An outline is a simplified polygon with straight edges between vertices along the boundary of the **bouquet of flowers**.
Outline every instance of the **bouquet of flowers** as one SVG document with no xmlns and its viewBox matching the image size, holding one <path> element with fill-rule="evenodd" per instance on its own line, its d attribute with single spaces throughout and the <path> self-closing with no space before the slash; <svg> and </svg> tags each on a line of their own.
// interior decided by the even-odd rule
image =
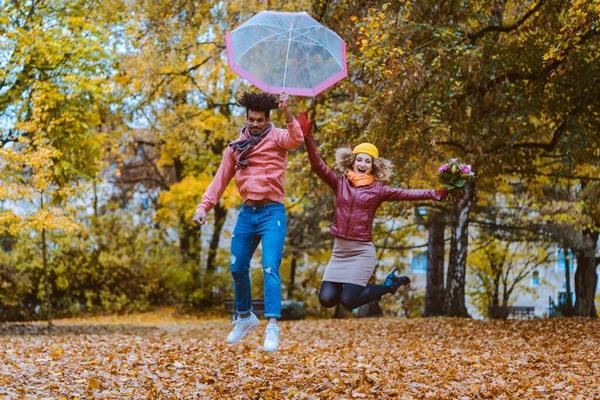
<svg viewBox="0 0 600 400">
<path fill-rule="evenodd" d="M 471 165 L 465 164 L 455 158 L 450 160 L 450 162 L 443 164 L 438 168 L 438 181 L 443 184 L 445 188 L 452 191 L 456 190 L 462 193 L 462 189 L 467 182 L 471 182 L 475 176 L 471 169 Z M 449 198 L 455 201 L 457 200 L 450 193 Z"/>
</svg>

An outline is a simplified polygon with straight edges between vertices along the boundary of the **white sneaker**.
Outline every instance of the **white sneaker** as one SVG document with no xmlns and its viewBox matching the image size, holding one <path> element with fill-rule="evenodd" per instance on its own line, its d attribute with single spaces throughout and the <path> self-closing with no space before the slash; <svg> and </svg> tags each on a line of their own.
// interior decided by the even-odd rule
<svg viewBox="0 0 600 400">
<path fill-rule="evenodd" d="M 255 314 L 251 312 L 249 317 L 247 319 L 243 319 L 239 316 L 233 322 L 234 327 L 226 339 L 226 343 L 233 344 L 239 342 L 246 334 L 259 325 L 259 321 Z"/>
<path fill-rule="evenodd" d="M 264 345 L 263 347 L 265 351 L 273 352 L 278 350 L 279 343 L 279 339 L 281 328 L 276 324 L 272 323 L 268 323 L 265 335 Z"/>
</svg>

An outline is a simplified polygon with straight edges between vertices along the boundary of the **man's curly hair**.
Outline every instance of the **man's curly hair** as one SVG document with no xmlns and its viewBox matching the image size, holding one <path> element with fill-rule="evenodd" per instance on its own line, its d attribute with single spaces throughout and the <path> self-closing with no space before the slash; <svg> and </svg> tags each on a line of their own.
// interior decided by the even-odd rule
<svg viewBox="0 0 600 400">
<path fill-rule="evenodd" d="M 348 146 L 337 148 L 335 155 L 335 162 L 334 167 L 337 172 L 344 175 L 351 169 L 352 169 L 357 155 L 352 153 L 352 149 Z M 386 181 L 390 179 L 393 173 L 394 165 L 388 160 L 380 157 L 373 159 L 372 169 L 371 173 L 376 181 Z"/>
<path fill-rule="evenodd" d="M 251 91 L 244 91 L 242 95 L 238 99 L 238 104 L 246 108 L 247 110 L 247 115 L 249 110 L 263 112 L 265 112 L 266 119 L 270 114 L 270 109 L 277 109 L 279 106 L 279 101 L 276 96 L 265 93 L 258 93 Z"/>
</svg>

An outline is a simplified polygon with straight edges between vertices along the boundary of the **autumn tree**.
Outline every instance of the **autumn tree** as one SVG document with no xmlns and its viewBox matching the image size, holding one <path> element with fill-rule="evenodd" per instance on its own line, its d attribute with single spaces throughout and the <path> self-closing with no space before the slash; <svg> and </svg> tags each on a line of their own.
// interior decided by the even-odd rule
<svg viewBox="0 0 600 400">
<path fill-rule="evenodd" d="M 480 234 L 479 240 L 474 243 L 475 248 L 470 255 L 470 267 L 471 280 L 469 294 L 481 313 L 485 315 L 489 306 L 507 306 L 512 304 L 512 299 L 517 294 L 532 291 L 524 282 L 535 272 L 546 265 L 550 258 L 547 246 L 530 242 L 517 242 L 508 238 L 498 238 L 491 235 Z"/>
<path fill-rule="evenodd" d="M 0 23 L 3 39 L 0 43 L 0 51 L 3 55 L 0 72 L 0 117 L 4 121 L 0 130 L 0 163 L 2 170 L 0 196 L 4 201 L 4 209 L 0 215 L 3 231 L 13 235 L 28 231 L 39 245 L 42 261 L 33 260 L 31 268 L 36 269 L 42 263 L 44 287 L 37 292 L 44 295 L 50 325 L 51 285 L 49 281 L 53 260 L 49 259 L 49 231 L 57 231 L 67 235 L 74 232 L 77 226 L 67 199 L 76 197 L 86 179 L 93 178 L 98 171 L 101 146 L 108 132 L 99 132 L 112 100 L 110 78 L 112 63 L 112 49 L 105 45 L 113 38 L 111 29 L 118 14 L 118 7 L 109 11 L 104 2 L 75 1 L 60 1 L 4 2 Z"/>
</svg>

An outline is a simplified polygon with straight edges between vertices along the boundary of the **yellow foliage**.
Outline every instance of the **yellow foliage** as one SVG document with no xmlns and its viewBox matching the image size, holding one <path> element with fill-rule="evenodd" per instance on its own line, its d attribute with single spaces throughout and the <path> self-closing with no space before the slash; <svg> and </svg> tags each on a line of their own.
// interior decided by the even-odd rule
<svg viewBox="0 0 600 400">
<path fill-rule="evenodd" d="M 159 198 L 159 202 L 163 208 L 157 211 L 156 218 L 160 221 L 173 225 L 178 224 L 178 215 L 183 215 L 186 221 L 191 221 L 197 205 L 201 200 L 203 194 L 206 190 L 213 178 L 206 173 L 204 173 L 199 176 L 190 175 L 185 177 L 182 181 L 172 185 L 168 191 L 161 192 Z M 221 199 L 222 205 L 227 208 L 235 208 L 241 201 L 233 180 L 232 180 L 225 190 Z"/>
<path fill-rule="evenodd" d="M 11 211 L 7 211 L 0 213 L 0 229 L 5 230 L 13 236 L 24 230 L 33 230 L 39 232 L 43 230 L 55 230 L 67 233 L 73 233 L 81 228 L 80 224 L 75 222 L 73 216 L 67 215 L 61 209 L 55 208 L 48 210 L 40 210 L 25 216 L 20 216 Z"/>
</svg>

